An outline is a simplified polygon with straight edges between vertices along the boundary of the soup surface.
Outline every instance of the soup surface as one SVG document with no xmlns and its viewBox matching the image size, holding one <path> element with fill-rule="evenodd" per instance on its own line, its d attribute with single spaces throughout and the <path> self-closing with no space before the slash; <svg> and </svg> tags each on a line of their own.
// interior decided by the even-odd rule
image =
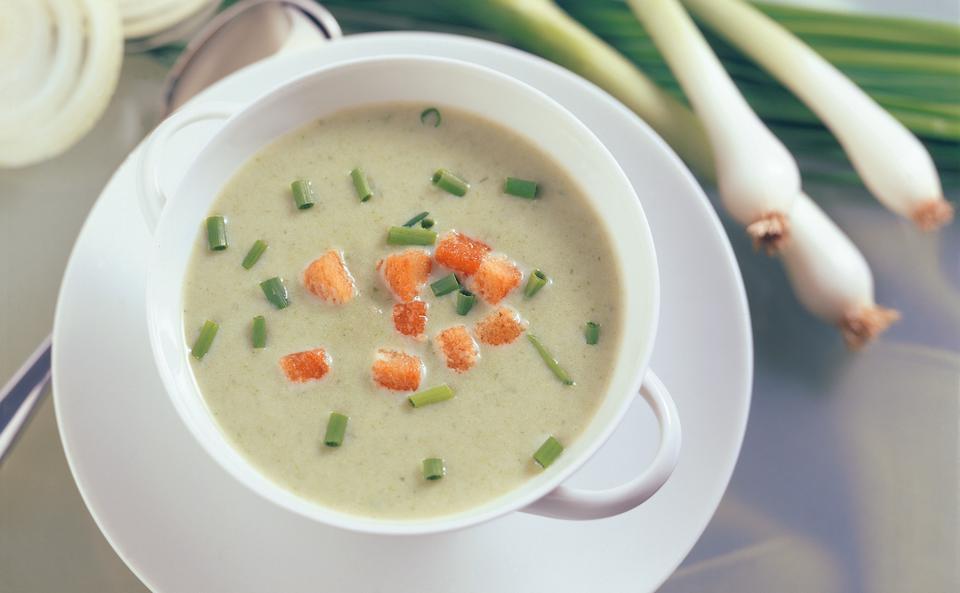
<svg viewBox="0 0 960 593">
<path fill-rule="evenodd" d="M 454 513 L 492 500 L 546 470 L 532 456 L 550 435 L 568 448 L 588 425 L 605 393 L 620 340 L 621 294 L 619 268 L 600 220 L 566 172 L 528 140 L 477 116 L 441 106 L 442 120 L 436 127 L 431 112 L 421 122 L 422 105 L 388 104 L 338 113 L 282 137 L 249 160 L 222 189 L 209 214 L 226 218 L 227 249 L 210 250 L 205 227 L 200 230 L 184 286 L 184 338 L 191 346 L 207 319 L 220 325 L 207 354 L 191 360 L 196 381 L 209 408 L 227 438 L 262 473 L 297 495 L 348 513 L 387 519 L 415 519 Z M 459 280 L 475 293 L 476 303 L 465 316 L 457 313 L 458 292 L 435 296 L 430 284 L 452 273 L 433 254 L 453 230 L 493 248 L 480 259 L 496 273 L 458 272 Z M 431 272 L 425 284 L 411 288 L 427 307 L 427 327 L 420 338 L 401 334 L 417 311 L 395 323 L 394 308 L 410 295 L 409 268 L 392 268 L 405 290 L 390 289 L 381 259 L 410 250 L 426 251 Z M 433 246 L 388 245 L 387 231 L 426 210 L 439 237 Z M 332 265 L 304 281 L 309 264 L 332 250 L 339 252 L 355 286 L 344 296 L 336 254 L 321 260 Z M 460 198 L 431 183 L 436 169 L 445 168 L 470 183 L 468 192 Z M 453 399 L 413 408 L 408 395 L 445 384 L 454 390 Z M 290 305 L 280 310 L 267 299 L 259 283 L 275 276 L 283 279 Z M 325 431 L 332 411 L 350 418 L 340 447 L 325 446 Z M 507 176 L 540 182 L 535 200 L 503 193 Z M 566 386 L 539 355 L 528 336 L 535 335 L 576 382 Z M 316 205 L 298 210 L 290 186 L 295 179 L 311 180 Z M 444 351 L 437 337 L 445 329 L 464 325 L 469 340 L 451 341 L 468 349 Z M 442 479 L 425 480 L 422 462 L 428 458 L 442 458 L 446 472 Z M 350 172 L 361 166 L 374 195 L 361 202 Z M 550 282 L 529 298 L 523 292 L 534 269 L 542 270 Z M 267 339 L 263 349 L 252 346 L 252 319 L 263 315 Z M 269 246 L 249 271 L 240 264 L 257 239 Z M 323 356 L 282 367 L 283 356 L 323 348 Z M 379 357 L 389 383 L 407 390 L 385 389 L 373 379 L 372 367 Z M 602 325 L 598 344 L 587 344 L 584 327 L 589 320 Z M 418 357 L 419 364 L 403 366 L 380 349 Z M 486 302 L 516 283 L 512 263 L 523 278 L 497 305 Z M 320 372 L 329 367 L 321 379 L 295 383 L 296 372 Z M 502 308 L 504 325 L 476 326 Z"/>
</svg>

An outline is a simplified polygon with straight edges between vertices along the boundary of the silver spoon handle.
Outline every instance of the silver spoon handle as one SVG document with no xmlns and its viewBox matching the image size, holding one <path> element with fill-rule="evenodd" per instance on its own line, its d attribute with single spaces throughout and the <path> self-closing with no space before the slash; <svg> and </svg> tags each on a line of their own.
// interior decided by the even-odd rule
<svg viewBox="0 0 960 593">
<path fill-rule="evenodd" d="M 8 451 L 38 403 L 51 377 L 51 336 L 48 335 L 14 375 L 0 390 L 0 462 Z"/>
</svg>

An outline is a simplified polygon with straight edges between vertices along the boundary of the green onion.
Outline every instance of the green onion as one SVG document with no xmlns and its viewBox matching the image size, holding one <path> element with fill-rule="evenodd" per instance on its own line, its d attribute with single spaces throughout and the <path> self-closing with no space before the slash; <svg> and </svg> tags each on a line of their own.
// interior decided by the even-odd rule
<svg viewBox="0 0 960 593">
<path fill-rule="evenodd" d="M 549 467 L 563 451 L 563 446 L 555 437 L 549 436 L 546 440 L 534 454 L 533 459 L 543 468 Z"/>
<path fill-rule="evenodd" d="M 277 277 L 273 277 L 260 283 L 260 286 L 267 300 L 273 304 L 278 309 L 285 309 L 289 304 L 288 294 L 281 278 Z"/>
<path fill-rule="evenodd" d="M 251 247 L 242 261 L 242 267 L 248 270 L 252 268 L 266 250 L 268 246 L 263 240 L 257 240 Z"/>
<path fill-rule="evenodd" d="M 533 296 L 542 288 L 547 284 L 548 280 L 545 274 L 537 268 L 530 276 L 524 290 L 525 297 L 529 298 Z"/>
<path fill-rule="evenodd" d="M 208 245 L 209 249 L 213 251 L 221 251 L 226 249 L 228 245 L 225 220 L 224 216 L 212 216 L 206 219 L 206 225 Z"/>
<path fill-rule="evenodd" d="M 255 349 L 261 349 L 266 346 L 267 334 L 265 318 L 262 316 L 256 316 L 253 318 L 252 331 L 252 344 Z"/>
<path fill-rule="evenodd" d="M 507 177 L 504 186 L 504 192 L 511 195 L 527 199 L 533 199 L 537 197 L 538 191 L 538 183 L 535 181 L 525 180 L 517 178 Z"/>
<path fill-rule="evenodd" d="M 441 479 L 445 474 L 445 466 L 442 458 L 429 458 L 423 460 L 422 464 L 423 468 L 423 475 L 426 480 L 432 480 L 430 481 Z"/>
<path fill-rule="evenodd" d="M 401 226 L 406 227 L 412 227 L 422 220 L 429 216 L 429 212 L 423 211 L 410 219 Z"/>
<path fill-rule="evenodd" d="M 456 310 L 459 315 L 467 315 L 474 305 L 476 300 L 476 296 L 468 290 L 461 288 L 458 292 L 456 299 Z"/>
<path fill-rule="evenodd" d="M 209 350 L 218 331 L 219 325 L 213 321 L 207 320 L 203 325 L 198 336 L 191 349 L 191 354 L 198 360 L 202 359 Z"/>
<path fill-rule="evenodd" d="M 393 226 L 388 230 L 387 243 L 391 245 L 433 245 L 437 237 L 437 233 L 431 230 Z"/>
<path fill-rule="evenodd" d="M 454 390 L 445 384 L 419 392 L 408 397 L 409 403 L 415 408 L 417 408 L 451 399 L 454 395 Z"/>
<path fill-rule="evenodd" d="M 329 447 L 339 447 L 343 441 L 348 421 L 348 417 L 337 412 L 332 412 L 329 417 L 324 439 L 325 445 Z"/>
<path fill-rule="evenodd" d="M 424 218 L 420 223 L 421 227 L 425 229 L 429 229 L 433 227 L 435 225 L 435 221 L 433 219 L 429 218 Z"/>
<path fill-rule="evenodd" d="M 461 197 L 465 195 L 469 189 L 469 185 L 466 181 L 447 170 L 441 168 L 436 171 L 432 178 L 432 183 L 441 189 L 451 194 Z"/>
<path fill-rule="evenodd" d="M 587 321 L 584 332 L 586 343 L 589 345 L 596 345 L 599 339 L 601 326 L 597 323 L 592 321 Z"/>
<path fill-rule="evenodd" d="M 556 377 L 565 385 L 574 385 L 574 381 L 553 356 L 534 335 L 528 333 L 527 337 L 543 360 Z"/>
<path fill-rule="evenodd" d="M 421 123 L 426 126 L 432 119 L 433 123 L 433 127 L 439 127 L 441 123 L 442 119 L 440 111 L 434 107 L 429 107 L 421 112 L 420 117 Z"/>
<path fill-rule="evenodd" d="M 358 198 L 362 202 L 369 200 L 373 193 L 366 178 L 366 176 L 362 168 L 358 167 L 351 171 L 350 175 L 351 175 Z"/>
<path fill-rule="evenodd" d="M 454 273 L 452 273 L 434 282 L 430 285 L 433 292 L 436 297 L 442 296 L 459 289 L 460 288 L 460 284 Z"/>
<path fill-rule="evenodd" d="M 306 179 L 298 179 L 291 183 L 291 188 L 296 207 L 301 210 L 308 209 L 314 205 L 315 199 L 315 195 L 311 181 Z"/>
</svg>

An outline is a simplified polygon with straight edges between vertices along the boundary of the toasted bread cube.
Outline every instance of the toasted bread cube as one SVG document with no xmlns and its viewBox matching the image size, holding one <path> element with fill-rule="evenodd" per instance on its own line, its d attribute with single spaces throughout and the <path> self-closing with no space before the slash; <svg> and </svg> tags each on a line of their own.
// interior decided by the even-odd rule
<svg viewBox="0 0 960 593">
<path fill-rule="evenodd" d="M 525 331 L 527 324 L 516 311 L 509 307 L 501 306 L 476 323 L 475 328 L 479 341 L 484 344 L 493 345 L 502 345 L 512 343 Z"/>
<path fill-rule="evenodd" d="M 387 285 L 395 297 L 402 302 L 409 302 L 416 298 L 421 288 L 428 280 L 432 267 L 432 262 L 428 252 L 420 249 L 409 249 L 404 251 L 390 255 L 378 262 L 377 267 Z"/>
<path fill-rule="evenodd" d="M 303 275 L 303 281 L 305 286 L 311 293 L 325 301 L 337 304 L 343 304 L 348 302 L 354 297 L 356 292 L 354 280 L 347 268 L 341 253 L 337 250 L 330 249 L 308 266 Z"/>
<path fill-rule="evenodd" d="M 297 383 L 303 383 L 322 379 L 330 369 L 330 359 L 323 348 L 319 348 L 311 350 L 289 354 L 281 358 L 279 362 L 282 369 L 289 381 Z"/>
<path fill-rule="evenodd" d="M 473 291 L 489 304 L 497 304 L 513 290 L 521 284 L 522 274 L 517 266 L 505 256 L 488 256 L 481 263 L 472 280 Z"/>
<path fill-rule="evenodd" d="M 435 338 L 435 344 L 438 350 L 445 360 L 447 367 L 457 372 L 465 372 L 474 366 L 479 358 L 479 348 L 465 326 L 460 325 L 448 328 L 440 332 Z"/>
<path fill-rule="evenodd" d="M 444 234 L 437 243 L 434 256 L 438 263 L 465 276 L 473 275 L 477 270 L 485 256 L 491 251 L 491 247 L 485 243 L 456 231 L 451 231 Z"/>
<path fill-rule="evenodd" d="M 398 303 L 393 306 L 393 319 L 394 325 L 397 331 L 404 335 L 416 338 L 422 337 L 426 327 L 428 304 L 422 301 L 416 300 L 407 303 Z"/>
<path fill-rule="evenodd" d="M 423 366 L 420 357 L 402 352 L 385 349 L 378 349 L 372 368 L 372 375 L 374 380 L 378 385 L 387 389 L 398 391 L 414 391 L 419 387 L 423 372 Z"/>
</svg>

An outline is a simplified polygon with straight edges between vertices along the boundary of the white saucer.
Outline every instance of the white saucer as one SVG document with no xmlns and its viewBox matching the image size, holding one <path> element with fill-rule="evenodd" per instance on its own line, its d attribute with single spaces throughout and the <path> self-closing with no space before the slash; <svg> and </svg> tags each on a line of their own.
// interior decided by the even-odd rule
<svg viewBox="0 0 960 593">
<path fill-rule="evenodd" d="M 568 72 L 527 54 L 487 42 L 437 34 L 391 33 L 356 36 L 250 67 L 220 82 L 197 99 L 250 100 L 272 86 L 309 69 L 344 59 L 389 53 L 442 55 L 481 63 L 520 78 L 556 98 L 592 128 L 618 158 L 638 190 L 653 229 L 662 275 L 662 316 L 652 366 L 673 392 L 685 430 L 680 466 L 665 487 L 643 506 L 619 517 L 589 522 L 566 522 L 517 513 L 465 531 L 418 538 L 379 537 L 350 533 L 315 524 L 275 507 L 242 487 L 208 458 L 178 420 L 152 365 L 143 311 L 145 260 L 150 241 L 135 198 L 134 153 L 115 174 L 91 213 L 75 246 L 61 289 L 54 330 L 54 396 L 61 435 L 69 464 L 88 508 L 114 548 L 137 576 L 155 592 L 255 593 L 303 591 L 425 593 L 652 591 L 665 580 L 689 551 L 714 513 L 731 475 L 740 448 L 749 407 L 752 367 L 752 348 L 745 294 L 733 254 L 712 207 L 682 164 L 642 122 L 608 96 Z M 650 410 L 638 404 L 604 448 L 572 480 L 576 485 L 601 487 L 625 480 L 653 455 L 657 429 Z M 170 185 L 210 130 L 190 129 L 171 155 Z"/>
</svg>

